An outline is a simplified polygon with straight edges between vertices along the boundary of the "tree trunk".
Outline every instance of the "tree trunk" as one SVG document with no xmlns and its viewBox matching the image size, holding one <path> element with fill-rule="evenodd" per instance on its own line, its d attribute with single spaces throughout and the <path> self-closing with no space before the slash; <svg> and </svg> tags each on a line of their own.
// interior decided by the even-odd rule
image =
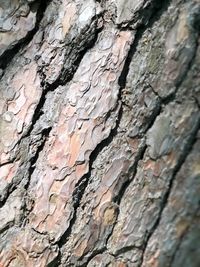
<svg viewBox="0 0 200 267">
<path fill-rule="evenodd" d="M 49 1 L 19 0 L 0 0 L 0 196 L 0 267 L 65 267 L 69 266 L 132 267 L 200 267 L 200 66 L 200 0 L 173 0 L 169 1 L 151 0 L 53 0 Z"/>
</svg>

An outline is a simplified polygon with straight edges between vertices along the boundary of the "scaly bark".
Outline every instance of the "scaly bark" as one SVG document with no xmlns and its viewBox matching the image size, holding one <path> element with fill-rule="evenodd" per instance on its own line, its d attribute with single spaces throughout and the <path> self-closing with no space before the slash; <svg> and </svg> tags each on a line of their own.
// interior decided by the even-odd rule
<svg viewBox="0 0 200 267">
<path fill-rule="evenodd" d="M 0 1 L 0 164 L 0 266 L 5 267 L 83 266 L 150 267 L 198 267 L 200 263 L 200 230 L 199 225 L 200 181 L 199 155 L 200 103 L 200 50 L 199 46 L 200 20 L 200 2 L 196 0 L 189 1 L 173 0 L 169 1 L 147 0 L 130 1 L 120 0 L 99 1 L 91 0 L 62 0 L 36 1 L 28 0 Z"/>
</svg>

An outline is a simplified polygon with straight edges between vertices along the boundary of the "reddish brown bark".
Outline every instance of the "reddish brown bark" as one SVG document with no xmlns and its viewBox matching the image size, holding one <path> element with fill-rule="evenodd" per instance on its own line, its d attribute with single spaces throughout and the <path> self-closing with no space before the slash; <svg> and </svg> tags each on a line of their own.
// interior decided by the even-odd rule
<svg viewBox="0 0 200 267">
<path fill-rule="evenodd" d="M 7 267 L 81 266 L 154 267 L 198 267 L 200 263 L 200 231 L 199 211 L 200 195 L 199 138 L 200 116 L 199 108 L 200 56 L 199 43 L 200 15 L 200 2 L 196 0 L 184 1 L 173 0 L 169 1 L 144 0 L 132 1 L 115 0 L 103 1 L 88 0 L 14 1 L 0 1 L 0 113 L 0 266 Z"/>
</svg>

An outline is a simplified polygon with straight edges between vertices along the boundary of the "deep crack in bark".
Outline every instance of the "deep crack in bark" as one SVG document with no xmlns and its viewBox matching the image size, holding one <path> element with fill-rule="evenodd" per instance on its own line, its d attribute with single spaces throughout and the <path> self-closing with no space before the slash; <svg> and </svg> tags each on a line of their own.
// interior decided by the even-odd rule
<svg viewBox="0 0 200 267">
<path fill-rule="evenodd" d="M 12 62 L 13 58 L 14 57 L 25 47 L 29 44 L 39 29 L 40 23 L 43 18 L 45 11 L 47 7 L 51 0 L 42 0 L 39 5 L 38 7 L 38 11 L 37 11 L 35 27 L 30 31 L 29 31 L 25 37 L 18 41 L 11 49 L 7 50 L 1 55 L 0 60 L 0 68 L 4 70 L 6 69 L 8 65 Z M 32 6 L 36 3 L 35 2 L 29 5 Z M 1 79 L 3 77 L 2 75 Z"/>
<path fill-rule="evenodd" d="M 196 137 L 198 132 L 200 128 L 200 117 L 197 122 L 194 126 L 192 131 L 190 135 L 187 139 L 183 148 L 183 150 L 181 154 L 175 167 L 171 177 L 169 181 L 169 184 L 168 189 L 164 195 L 161 205 L 161 209 L 160 209 L 158 217 L 151 232 L 149 233 L 147 237 L 143 248 L 143 252 L 140 266 L 142 267 L 144 259 L 145 252 L 148 245 L 148 243 L 151 237 L 155 232 L 161 220 L 163 211 L 164 209 L 167 205 L 170 194 L 173 187 L 173 183 L 177 174 L 183 165 L 188 156 L 192 150 L 193 146 L 194 145 L 196 141 Z"/>
<path fill-rule="evenodd" d="M 74 210 L 73 215 L 70 221 L 70 224 L 68 228 L 57 243 L 60 249 L 66 244 L 72 232 L 73 225 L 75 224 L 77 216 L 77 211 L 80 205 L 80 203 L 85 191 L 90 180 L 93 163 L 94 163 L 97 157 L 105 147 L 106 147 L 111 143 L 113 139 L 117 134 L 118 127 L 121 120 L 122 112 L 122 108 L 119 109 L 117 120 L 116 118 L 115 126 L 111 131 L 108 137 L 100 142 L 97 146 L 92 152 L 90 156 L 89 163 L 89 172 L 82 177 L 78 182 L 73 193 L 72 200 L 73 198 L 73 208 Z M 57 261 L 58 263 L 55 267 L 59 266 L 61 262 L 61 255 L 58 255 Z M 117 105 L 121 104 L 120 103 L 120 98 L 118 100 L 119 102 Z M 87 265 L 82 265 L 85 266 Z"/>
<path fill-rule="evenodd" d="M 157 10 L 158 9 L 153 9 L 156 13 L 152 12 L 149 22 L 145 27 L 143 25 L 138 28 L 135 38 L 131 46 L 130 47 L 127 57 L 125 61 L 123 69 L 119 78 L 118 83 L 120 87 L 118 99 L 121 103 L 122 93 L 122 91 L 125 87 L 130 65 L 133 57 L 137 49 L 137 46 L 145 30 L 152 26 L 154 22 L 158 20 L 162 13 L 168 7 L 169 1 L 165 1 L 165 3 Z M 132 181 L 135 176 L 137 172 L 137 167 L 140 160 L 142 160 L 147 147 L 146 145 L 143 145 L 137 155 L 133 165 L 130 167 L 129 172 L 133 172 L 132 177 L 132 178 L 127 180 L 122 186 L 118 195 L 113 201 L 119 205 L 120 205 L 121 200 L 126 191 L 126 190 Z M 155 108 L 150 119 L 150 123 L 149 123 L 145 133 L 149 130 L 155 121 L 158 115 L 160 114 L 161 110 L 161 103 L 159 103 L 159 106 Z M 96 251 L 89 256 L 86 262 L 82 265 L 80 266 L 84 267 L 88 265 L 88 264 L 98 253 L 103 252 L 107 250 L 107 245 L 103 248 Z M 122 118 L 118 119 L 118 125 L 116 125 L 116 132 L 114 136 L 114 134 L 110 134 L 111 138 L 112 139 L 108 142 L 111 143 L 113 138 L 116 134 L 117 136 L 117 130 L 121 119 Z M 109 239 L 112 235 L 114 227 L 117 221 L 117 219 L 113 226 L 112 230 L 108 236 L 107 237 L 105 243 L 106 245 Z M 121 117 L 123 110 L 123 104 L 121 108 L 121 113 L 120 117 Z M 99 150 L 96 154 L 96 157 L 100 152 Z M 85 191 L 87 184 L 86 185 L 83 190 Z M 87 183 L 88 183 L 89 179 L 89 176 L 86 180 L 88 179 Z M 82 197 L 84 193 L 85 192 L 83 192 L 81 196 L 82 199 Z M 102 150 L 105 146 L 102 146 Z M 77 207 L 77 209 L 79 205 L 78 203 Z M 76 219 L 72 222 L 74 223 Z M 91 165 L 92 166 L 93 162 Z"/>
<path fill-rule="evenodd" d="M 22 221 L 22 226 L 24 227 L 26 224 L 26 219 L 28 215 L 31 211 L 32 210 L 27 210 L 27 202 L 25 201 L 29 201 L 27 199 L 28 191 L 30 183 L 31 177 L 35 169 L 37 160 L 38 160 L 40 153 L 41 152 L 42 152 L 46 142 L 48 140 L 49 134 L 52 128 L 53 127 L 49 127 L 49 128 L 43 130 L 41 134 L 40 142 L 39 146 L 38 146 L 36 151 L 32 158 L 30 160 L 30 165 L 28 171 L 28 175 L 26 183 L 24 186 L 25 192 L 24 198 L 25 202 L 24 204 L 22 216 L 23 216 Z"/>
<path fill-rule="evenodd" d="M 101 141 L 91 153 L 89 161 L 89 171 L 80 179 L 76 185 L 72 196 L 73 206 L 73 211 L 69 226 L 58 242 L 54 243 L 58 245 L 59 250 L 68 242 L 68 238 L 73 234 L 73 228 L 77 219 L 78 208 L 79 208 L 86 189 L 91 178 L 92 169 L 97 157 L 105 147 L 112 145 L 113 139 L 117 136 L 120 123 L 122 119 L 123 109 L 122 92 L 126 85 L 130 65 L 137 48 L 139 42 L 143 36 L 144 32 L 154 24 L 168 7 L 171 0 L 162 1 L 154 0 L 146 8 L 142 9 L 136 14 L 136 18 L 143 18 L 142 23 L 137 30 L 135 39 L 131 46 L 118 82 L 120 87 L 118 98 L 118 102 L 116 107 L 120 107 L 115 123 L 115 127 L 110 132 L 107 138 Z M 38 70 L 41 78 L 41 87 L 44 89 L 41 97 L 36 107 L 30 127 L 16 145 L 20 145 L 23 140 L 30 137 L 33 134 L 36 123 L 40 120 L 46 100 L 47 93 L 51 91 L 55 91 L 60 85 L 64 85 L 71 81 L 83 57 L 96 42 L 100 30 L 96 29 L 94 34 L 91 34 L 91 40 L 78 50 L 78 57 L 74 61 L 73 67 L 69 72 L 64 66 L 58 78 L 51 84 L 48 83 L 42 68 Z M 148 233 L 144 243 L 142 247 L 127 246 L 117 251 L 117 256 L 135 248 L 143 250 L 140 266 L 143 266 L 144 257 L 149 241 L 155 232 L 160 223 L 164 209 L 167 206 L 169 197 L 177 174 L 183 165 L 186 159 L 190 153 L 195 142 L 197 133 L 200 127 L 200 118 L 195 125 L 189 137 L 187 137 L 184 146 L 177 163 L 170 178 L 168 189 L 164 195 L 158 217 L 153 227 L 152 231 Z M 175 92 L 165 98 L 162 99 L 156 91 L 149 85 L 154 93 L 159 99 L 158 104 L 153 111 L 147 122 L 147 126 L 139 137 L 142 139 L 153 125 L 157 118 L 163 111 L 163 109 L 171 102 L 176 101 L 177 93 L 185 78 L 177 82 Z M 122 185 L 118 195 L 112 201 L 119 205 L 127 190 L 137 173 L 139 162 L 143 160 L 147 147 L 144 141 L 141 146 L 132 165 L 127 172 L 128 179 Z M 50 132 L 52 128 L 45 128 L 39 132 L 41 138 L 37 142 L 37 149 L 29 160 L 28 177 L 25 186 L 26 193 L 25 198 L 27 197 L 27 193 L 31 177 L 36 165 L 40 153 L 43 149 Z M 41 17 L 37 21 L 35 28 L 11 50 L 11 55 L 18 53 L 23 47 L 29 43 L 37 31 L 45 9 L 37 14 Z M 105 245 L 98 249 L 94 248 L 90 256 L 86 258 L 86 262 L 81 265 L 83 267 L 87 265 L 97 254 L 106 252 L 109 253 L 107 246 L 108 240 L 112 236 L 114 228 L 117 222 L 116 219 L 111 231 L 105 238 Z M 10 188 L 4 201 L 0 208 L 5 204 L 7 199 L 19 185 L 23 186 L 24 182 L 14 183 Z M 51 267 L 60 266 L 63 255 L 61 253 L 47 266 Z M 122 30 L 133 30 L 132 24 L 134 20 L 126 25 L 117 25 Z M 193 64 L 197 49 L 196 49 L 190 62 L 189 63 L 185 72 L 185 77 Z M 25 203 L 23 214 L 23 226 L 26 225 L 26 217 L 29 212 Z M 11 57 L 2 64 L 5 69 L 11 61 Z M 106 119 L 110 117 L 113 112 L 108 112 Z M 41 5 L 47 5 L 48 1 L 42 2 Z M 199 105 L 198 100 L 195 98 L 197 104 Z M 196 46 L 199 45 L 197 41 Z M 6 163 L 0 166 L 8 164 Z M 72 263 L 70 266 L 74 266 Z"/>
</svg>

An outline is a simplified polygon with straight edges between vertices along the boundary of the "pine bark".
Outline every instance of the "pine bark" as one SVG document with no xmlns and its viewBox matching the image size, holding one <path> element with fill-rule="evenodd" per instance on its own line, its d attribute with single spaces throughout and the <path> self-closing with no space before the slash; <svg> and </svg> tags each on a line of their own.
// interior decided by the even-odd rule
<svg viewBox="0 0 200 267">
<path fill-rule="evenodd" d="M 200 267 L 200 77 L 200 0 L 194 0 L 73 0 L 0 0 L 0 241 L 0 267 L 65 267 L 69 266 L 132 267 Z"/>
</svg>

